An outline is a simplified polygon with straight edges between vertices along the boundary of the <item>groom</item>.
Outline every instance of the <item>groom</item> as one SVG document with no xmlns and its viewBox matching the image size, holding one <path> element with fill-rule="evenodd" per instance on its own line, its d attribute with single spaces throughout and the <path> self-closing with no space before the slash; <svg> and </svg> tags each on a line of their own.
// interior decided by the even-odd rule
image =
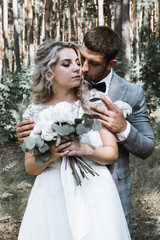
<svg viewBox="0 0 160 240">
<path fill-rule="evenodd" d="M 153 151 L 155 143 L 153 134 L 148 117 L 146 104 L 142 89 L 126 80 L 114 73 L 113 68 L 117 62 L 116 57 L 121 47 L 121 42 L 117 34 L 112 30 L 106 26 L 100 26 L 93 28 L 86 33 L 83 40 L 83 45 L 81 50 L 84 78 L 91 83 L 94 84 L 94 87 L 99 89 L 103 86 L 103 90 L 113 102 L 117 100 L 121 100 L 127 102 L 132 107 L 136 106 L 134 112 L 134 119 L 130 123 L 126 121 L 121 110 L 115 105 L 103 97 L 102 99 L 107 107 L 92 106 L 93 112 L 97 112 L 101 117 L 101 121 L 104 126 L 117 135 L 117 138 L 119 150 L 119 160 L 113 165 L 108 166 L 111 173 L 116 184 L 121 200 L 128 224 L 130 223 L 131 188 L 131 179 L 129 165 L 129 154 L 131 153 L 139 157 L 144 159 L 150 156 Z M 17 125 L 17 133 L 18 141 L 22 142 L 25 137 L 27 137 L 33 127 L 33 121 L 29 120 L 24 120 Z"/>
</svg>

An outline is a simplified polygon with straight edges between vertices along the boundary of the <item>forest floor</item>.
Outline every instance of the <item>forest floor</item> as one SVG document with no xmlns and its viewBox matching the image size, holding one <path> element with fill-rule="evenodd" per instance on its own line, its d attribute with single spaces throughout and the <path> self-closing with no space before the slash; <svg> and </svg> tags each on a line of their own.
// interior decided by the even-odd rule
<svg viewBox="0 0 160 240">
<path fill-rule="evenodd" d="M 131 156 L 131 160 L 130 164 L 131 168 L 133 185 L 132 188 L 132 215 L 131 232 L 132 240 L 160 240 L 160 183 L 159 179 L 160 173 L 160 144 L 158 140 L 156 148 L 152 156 L 146 160 L 142 160 Z M 0 146 L 0 240 L 16 240 L 21 221 L 27 201 L 34 179 L 34 178 L 27 175 L 24 170 L 24 156 L 19 145 L 14 141 L 10 141 L 10 142 Z"/>
</svg>

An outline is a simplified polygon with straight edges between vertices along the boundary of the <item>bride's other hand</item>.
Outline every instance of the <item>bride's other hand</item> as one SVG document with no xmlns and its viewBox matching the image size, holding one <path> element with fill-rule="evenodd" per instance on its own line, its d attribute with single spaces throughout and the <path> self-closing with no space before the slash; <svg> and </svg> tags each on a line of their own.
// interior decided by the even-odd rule
<svg viewBox="0 0 160 240">
<path fill-rule="evenodd" d="M 55 141 L 52 145 L 50 152 L 50 156 L 49 161 L 52 162 L 56 160 L 61 157 L 65 156 L 69 153 L 69 149 L 68 148 L 71 144 L 71 142 L 67 140 L 62 140 L 60 145 L 57 148 L 56 145 Z"/>
<path fill-rule="evenodd" d="M 93 146 L 79 142 L 75 140 L 71 140 L 73 141 L 68 141 L 59 145 L 56 149 L 55 151 L 58 153 L 63 154 L 65 155 L 63 156 L 87 156 L 91 155 L 91 154 L 94 150 L 95 148 Z"/>
<path fill-rule="evenodd" d="M 16 129 L 16 135 L 19 143 L 23 143 L 24 139 L 29 136 L 31 131 L 33 130 L 34 126 L 34 121 L 32 120 L 27 119 L 29 120 L 23 120 L 17 124 Z"/>
</svg>

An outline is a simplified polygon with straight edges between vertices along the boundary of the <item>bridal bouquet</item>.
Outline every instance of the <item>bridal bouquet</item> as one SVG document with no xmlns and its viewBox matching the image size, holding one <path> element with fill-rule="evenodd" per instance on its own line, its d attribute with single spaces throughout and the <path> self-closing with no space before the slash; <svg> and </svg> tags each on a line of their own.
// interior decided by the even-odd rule
<svg viewBox="0 0 160 240">
<path fill-rule="evenodd" d="M 101 127 L 101 123 L 93 119 L 99 119 L 98 115 L 83 114 L 80 118 L 79 115 L 79 108 L 77 111 L 77 105 L 71 104 L 67 102 L 61 102 L 52 107 L 50 107 L 42 111 L 39 115 L 39 121 L 35 125 L 29 137 L 27 137 L 21 147 L 24 152 L 35 153 L 35 160 L 38 165 L 42 166 L 49 159 L 50 153 L 50 149 L 53 141 L 55 141 L 57 147 L 61 143 L 61 139 L 75 139 L 79 140 L 81 135 L 86 133 L 91 130 L 98 131 Z M 81 185 L 81 179 L 78 173 L 77 168 L 79 169 L 82 176 L 87 178 L 86 173 L 89 173 L 93 175 L 98 174 L 94 170 L 79 157 L 68 157 L 66 158 L 70 164 L 72 171 L 73 175 L 76 179 L 77 185 Z"/>
</svg>

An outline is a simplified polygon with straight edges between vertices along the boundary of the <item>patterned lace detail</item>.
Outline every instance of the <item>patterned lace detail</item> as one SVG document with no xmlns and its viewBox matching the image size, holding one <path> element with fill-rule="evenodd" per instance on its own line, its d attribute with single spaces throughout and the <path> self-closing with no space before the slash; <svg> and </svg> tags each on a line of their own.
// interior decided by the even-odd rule
<svg viewBox="0 0 160 240">
<path fill-rule="evenodd" d="M 30 119 L 34 121 L 36 124 L 39 120 L 39 113 L 46 109 L 47 108 L 51 108 L 55 106 L 56 105 L 51 105 L 37 104 L 33 103 L 29 105 L 26 110 L 22 116 L 23 119 Z M 80 107 L 80 101 L 77 101 L 71 104 L 77 105 L 77 108 Z"/>
</svg>

